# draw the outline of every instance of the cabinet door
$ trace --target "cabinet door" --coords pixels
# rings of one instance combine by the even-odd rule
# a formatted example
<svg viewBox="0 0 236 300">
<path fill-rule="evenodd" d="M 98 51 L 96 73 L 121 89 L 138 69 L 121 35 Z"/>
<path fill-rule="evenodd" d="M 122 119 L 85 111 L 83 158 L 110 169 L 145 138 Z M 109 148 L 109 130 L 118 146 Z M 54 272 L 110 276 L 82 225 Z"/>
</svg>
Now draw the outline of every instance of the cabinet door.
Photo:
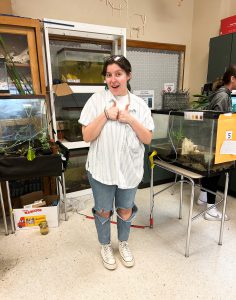
<svg viewBox="0 0 236 300">
<path fill-rule="evenodd" d="M 235 33 L 233 34 L 232 35 L 232 42 L 231 53 L 230 64 L 236 64 L 236 33 Z"/>
<path fill-rule="evenodd" d="M 212 38 L 210 39 L 209 52 L 208 69 L 207 82 L 212 82 L 218 78 L 223 76 L 224 73 L 227 67 L 230 65 L 232 40 L 232 34 L 227 34 L 229 35 L 224 35 L 217 37 Z"/>
<path fill-rule="evenodd" d="M 38 20 L 23 18 L 0 16 L 0 56 L 5 57 L 8 71 L 8 82 L 11 94 L 45 94 L 45 87 L 44 74 L 42 60 L 42 46 L 40 38 L 40 25 Z M 21 84 L 16 84 L 17 82 Z"/>
</svg>

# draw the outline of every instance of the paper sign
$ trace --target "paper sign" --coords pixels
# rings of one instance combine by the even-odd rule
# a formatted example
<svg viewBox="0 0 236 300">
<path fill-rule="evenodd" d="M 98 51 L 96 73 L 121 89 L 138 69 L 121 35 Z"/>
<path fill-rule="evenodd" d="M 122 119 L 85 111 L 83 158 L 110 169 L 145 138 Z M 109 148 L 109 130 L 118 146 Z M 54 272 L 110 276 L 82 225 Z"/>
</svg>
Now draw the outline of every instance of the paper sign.
<svg viewBox="0 0 236 300">
<path fill-rule="evenodd" d="M 143 99 L 151 110 L 152 109 L 154 108 L 154 90 L 134 90 L 133 93 L 134 94 L 139 97 Z"/>
<path fill-rule="evenodd" d="M 200 112 L 192 111 L 188 111 L 190 112 L 185 111 L 184 114 L 184 119 L 187 120 L 202 121 L 203 121 L 203 112 L 199 111 Z"/>
<path fill-rule="evenodd" d="M 236 155 L 236 141 L 226 140 L 228 141 L 224 141 L 220 149 L 220 154 L 231 154 Z"/>
<path fill-rule="evenodd" d="M 226 140 L 232 140 L 232 138 L 233 132 L 231 131 L 226 131 Z"/>
<path fill-rule="evenodd" d="M 174 92 L 175 88 L 175 84 L 173 83 L 164 83 L 164 91 L 167 92 Z"/>
</svg>

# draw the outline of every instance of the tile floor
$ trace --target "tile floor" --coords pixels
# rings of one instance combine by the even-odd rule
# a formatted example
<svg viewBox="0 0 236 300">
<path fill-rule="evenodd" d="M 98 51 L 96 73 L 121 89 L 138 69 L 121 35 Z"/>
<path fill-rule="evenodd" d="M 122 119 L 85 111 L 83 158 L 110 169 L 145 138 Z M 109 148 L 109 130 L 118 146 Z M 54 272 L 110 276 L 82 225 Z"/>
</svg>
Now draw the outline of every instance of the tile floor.
<svg viewBox="0 0 236 300">
<path fill-rule="evenodd" d="M 183 220 L 178 220 L 178 190 L 173 195 L 167 190 L 155 199 L 154 218 L 154 229 L 147 228 L 143 229 L 132 228 L 129 242 L 135 256 L 136 264 L 132 269 L 125 268 L 121 263 L 117 250 L 116 225 L 112 225 L 112 243 L 114 247 L 118 266 L 115 271 L 108 271 L 103 267 L 100 256 L 100 250 L 93 221 L 75 212 L 69 212 L 69 218 L 68 222 L 62 221 L 58 228 L 51 229 L 48 235 L 44 236 L 40 235 L 39 230 L 26 230 L 5 236 L 2 222 L 0 226 L 0 300 L 32 299 L 36 300 L 113 299 L 215 299 L 236 299 L 236 198 L 228 197 L 227 213 L 232 219 L 225 223 L 223 242 L 222 246 L 218 246 L 218 236 L 220 223 L 207 221 L 202 218 L 195 221 L 192 227 L 189 259 L 184 256 L 189 197 L 189 188 L 185 186 L 184 201 L 184 213 Z M 138 190 L 136 201 L 139 211 L 134 223 L 138 225 L 149 225 L 149 188 Z M 92 201 L 89 201 L 86 209 L 80 212 L 91 216 Z M 199 211 L 200 207 L 194 205 L 195 212 Z"/>
</svg>

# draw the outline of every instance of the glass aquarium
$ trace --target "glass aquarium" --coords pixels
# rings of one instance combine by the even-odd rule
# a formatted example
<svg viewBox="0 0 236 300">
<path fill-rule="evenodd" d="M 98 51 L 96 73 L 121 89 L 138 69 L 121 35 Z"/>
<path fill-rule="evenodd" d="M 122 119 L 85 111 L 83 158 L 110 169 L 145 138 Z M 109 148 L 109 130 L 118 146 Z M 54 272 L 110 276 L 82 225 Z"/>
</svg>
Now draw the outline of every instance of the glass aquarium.
<svg viewBox="0 0 236 300">
<path fill-rule="evenodd" d="M 8 78 L 7 70 L 6 66 L 6 62 L 5 59 L 0 57 L 0 93 L 9 93 Z"/>
<path fill-rule="evenodd" d="M 97 84 L 104 83 L 104 77 L 101 73 L 103 68 L 104 60 L 110 53 L 109 51 L 99 50 L 82 49 L 70 48 L 62 48 L 57 53 L 58 67 L 60 80 L 64 82 L 70 83 L 93 84 Z"/>
<path fill-rule="evenodd" d="M 215 159 L 217 140 L 217 134 L 220 112 L 210 111 L 190 111 L 192 110 L 182 111 L 153 110 L 152 113 L 155 125 L 155 129 L 153 133 L 153 138 L 151 144 L 151 149 L 157 151 L 157 157 L 162 160 L 185 168 L 205 176 L 209 176 L 225 170 L 234 167 L 234 160 L 215 164 Z"/>
<path fill-rule="evenodd" d="M 34 95 L 26 96 L 12 96 L 0 96 L 0 149 L 1 153 L 12 154 L 21 151 L 27 151 L 29 144 L 33 148 L 37 148 L 37 144 L 44 138 L 47 139 L 48 135 L 48 131 L 46 113 L 46 109 L 45 100 L 43 96 L 32 96 Z"/>
<path fill-rule="evenodd" d="M 31 70 L 29 52 L 27 34 L 0 33 L 0 57 L 4 58 L 6 62 L 8 82 L 10 94 L 33 94 L 34 92 L 33 87 Z"/>
<path fill-rule="evenodd" d="M 70 142 L 83 141 L 82 132 L 82 127 L 80 123 L 78 123 L 79 118 L 84 105 L 90 96 L 91 97 L 92 93 L 74 93 L 69 95 L 63 96 L 55 96 L 55 106 L 56 120 L 57 136 L 60 141 L 66 141 Z"/>
<path fill-rule="evenodd" d="M 88 180 L 87 173 L 85 168 L 86 160 L 87 160 L 88 148 L 83 148 L 79 149 L 76 149 L 70 150 L 70 154 L 69 163 L 65 173 L 66 193 L 70 193 L 82 190 L 89 189 L 90 189 L 90 185 Z"/>
</svg>

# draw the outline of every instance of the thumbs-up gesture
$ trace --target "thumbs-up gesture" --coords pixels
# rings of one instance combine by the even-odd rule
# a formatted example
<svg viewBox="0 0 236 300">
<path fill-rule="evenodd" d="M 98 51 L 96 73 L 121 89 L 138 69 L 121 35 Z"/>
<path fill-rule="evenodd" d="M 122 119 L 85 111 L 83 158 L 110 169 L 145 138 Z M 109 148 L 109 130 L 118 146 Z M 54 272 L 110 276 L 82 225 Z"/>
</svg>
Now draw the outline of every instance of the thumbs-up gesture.
<svg viewBox="0 0 236 300">
<path fill-rule="evenodd" d="M 118 120 L 119 122 L 124 123 L 130 123 L 132 118 L 132 117 L 129 112 L 129 110 L 128 112 L 129 104 L 126 104 L 125 109 L 120 111 L 119 110 Z"/>
<path fill-rule="evenodd" d="M 114 101 L 113 105 L 108 109 L 107 110 L 108 116 L 109 114 L 109 119 L 112 120 L 117 120 L 119 112 L 119 110 L 117 106 L 116 107 L 116 102 Z"/>
</svg>

